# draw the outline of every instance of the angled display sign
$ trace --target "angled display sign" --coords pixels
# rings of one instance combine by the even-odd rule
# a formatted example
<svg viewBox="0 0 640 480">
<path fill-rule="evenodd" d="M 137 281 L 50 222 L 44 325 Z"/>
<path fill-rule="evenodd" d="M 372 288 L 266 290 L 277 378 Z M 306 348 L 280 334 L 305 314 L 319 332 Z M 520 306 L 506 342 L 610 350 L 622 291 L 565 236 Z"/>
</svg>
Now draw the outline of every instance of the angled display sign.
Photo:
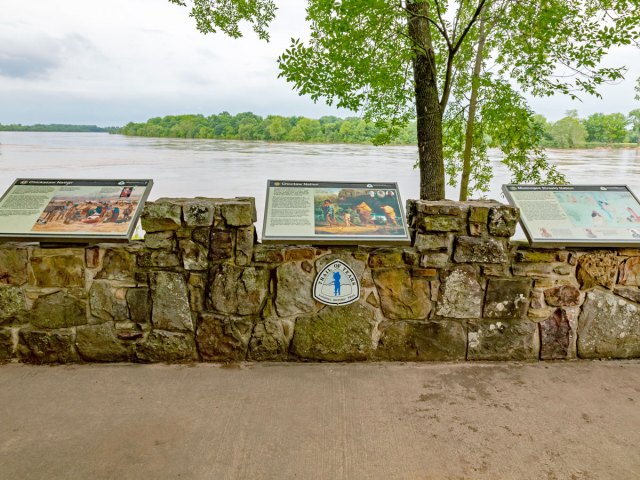
<svg viewBox="0 0 640 480">
<path fill-rule="evenodd" d="M 0 239 L 17 240 L 21 241 L 28 240 L 55 243 L 74 243 L 128 241 L 134 232 L 138 219 L 153 184 L 151 179 L 36 179 L 20 178 L 13 183 L 0 199 Z"/>
<path fill-rule="evenodd" d="M 520 221 L 526 236 L 533 246 L 623 246 L 640 245 L 640 202 L 626 185 L 503 185 L 503 191 L 510 204 L 520 209 Z"/>
<path fill-rule="evenodd" d="M 281 242 L 303 244 L 367 244 L 378 245 L 382 244 L 405 245 L 410 243 L 405 215 L 397 183 L 351 182 L 323 182 L 276 180 L 268 180 L 262 239 L 264 243 L 274 243 Z"/>
</svg>

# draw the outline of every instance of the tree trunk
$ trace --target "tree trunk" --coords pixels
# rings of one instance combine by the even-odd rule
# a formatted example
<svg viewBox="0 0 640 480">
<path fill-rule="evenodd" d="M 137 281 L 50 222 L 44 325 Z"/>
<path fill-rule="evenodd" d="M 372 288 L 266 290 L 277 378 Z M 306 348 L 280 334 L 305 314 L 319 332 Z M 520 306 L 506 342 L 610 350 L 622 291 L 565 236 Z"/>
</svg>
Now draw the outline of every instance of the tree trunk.
<svg viewBox="0 0 640 480">
<path fill-rule="evenodd" d="M 472 151 L 476 112 L 478 100 L 478 94 L 480 83 L 480 76 L 482 65 L 483 53 L 486 37 L 484 21 L 485 17 L 483 13 L 479 22 L 479 34 L 478 43 L 472 77 L 472 81 L 470 101 L 465 136 L 465 145 L 463 153 L 463 165 L 461 179 L 459 200 L 463 201 L 467 200 L 469 182 L 471 170 L 471 155 Z"/>
<path fill-rule="evenodd" d="M 428 19 L 428 2 L 417 0 L 407 2 L 407 9 L 409 13 L 408 26 L 408 33 L 413 45 L 414 55 L 413 65 L 414 69 L 415 94 L 417 121 L 417 131 L 420 177 L 420 198 L 428 200 L 441 200 L 445 198 L 445 183 L 443 153 L 442 124 L 442 112 L 439 101 L 436 71 L 436 62 Z"/>
</svg>

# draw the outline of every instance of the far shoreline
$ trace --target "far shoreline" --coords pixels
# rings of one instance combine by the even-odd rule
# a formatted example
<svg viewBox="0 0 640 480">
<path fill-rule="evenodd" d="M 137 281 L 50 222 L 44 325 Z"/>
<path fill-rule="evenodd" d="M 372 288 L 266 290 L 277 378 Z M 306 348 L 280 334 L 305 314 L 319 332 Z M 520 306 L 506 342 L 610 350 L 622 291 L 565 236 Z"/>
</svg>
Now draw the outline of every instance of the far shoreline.
<svg viewBox="0 0 640 480">
<path fill-rule="evenodd" d="M 72 131 L 62 130 L 58 131 L 54 130 L 49 131 L 20 129 L 18 130 L 1 129 L 0 132 L 15 133 L 45 134 L 56 133 L 98 134 L 117 135 L 130 138 L 142 138 L 199 141 L 207 140 L 210 141 L 234 141 L 254 143 L 279 144 L 325 145 L 355 145 L 376 146 L 370 142 L 330 142 L 308 141 L 267 140 L 253 139 L 223 138 L 201 138 L 169 136 L 161 136 L 129 135 L 117 132 L 113 132 L 105 130 L 99 131 L 88 131 L 84 130 Z M 618 144 L 603 145 L 599 143 L 595 145 L 586 145 L 568 148 L 552 147 L 542 147 L 547 151 L 565 151 L 588 150 L 601 150 L 605 151 L 620 150 L 636 150 L 640 149 L 640 145 Z M 406 143 L 389 143 L 380 146 L 417 146 L 416 144 Z"/>
</svg>

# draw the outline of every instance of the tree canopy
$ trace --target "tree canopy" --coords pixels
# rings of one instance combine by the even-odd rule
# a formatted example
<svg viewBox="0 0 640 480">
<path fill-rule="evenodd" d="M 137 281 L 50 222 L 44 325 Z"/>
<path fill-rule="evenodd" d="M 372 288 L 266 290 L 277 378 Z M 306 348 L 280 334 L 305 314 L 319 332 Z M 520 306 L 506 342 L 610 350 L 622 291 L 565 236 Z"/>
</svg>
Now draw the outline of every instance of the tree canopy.
<svg viewBox="0 0 640 480">
<path fill-rule="evenodd" d="M 490 175 L 485 162 L 488 139 L 505 153 L 505 161 L 518 181 L 559 178 L 546 162 L 538 141 L 542 137 L 521 92 L 544 96 L 561 93 L 576 97 L 581 92 L 595 94 L 600 84 L 621 78 L 624 69 L 599 67 L 600 61 L 611 46 L 630 43 L 638 39 L 640 11 L 639 0 L 483 0 L 461 1 L 437 0 L 307 0 L 307 14 L 311 35 L 306 43 L 296 38 L 279 59 L 281 75 L 289 81 L 300 94 L 358 112 L 382 129 L 376 140 L 382 144 L 393 138 L 412 118 L 416 119 L 421 198 L 436 200 L 444 198 L 445 160 L 450 174 L 458 173 L 465 148 L 475 157 L 473 173 L 478 189 L 484 188 Z M 268 24 L 275 16 L 276 6 L 274 0 L 168 0 L 183 6 L 189 5 L 198 29 L 204 33 L 221 31 L 234 37 L 242 36 L 241 23 L 248 22 L 260 38 L 268 39 Z M 464 129 L 470 114 L 469 98 L 475 84 L 479 108 L 470 115 L 477 118 L 477 129 Z"/>
<path fill-rule="evenodd" d="M 381 133 L 380 127 L 359 117 L 340 118 L 333 116 L 325 116 L 315 119 L 299 116 L 284 117 L 276 115 L 260 116 L 250 112 L 245 112 L 234 115 L 226 112 L 206 116 L 201 114 L 171 115 L 153 118 L 141 123 L 131 122 L 120 128 L 108 127 L 110 132 L 133 136 L 183 138 L 194 139 L 219 139 L 314 143 L 372 144 Z M 566 117 L 551 123 L 542 114 L 533 115 L 531 130 L 535 132 L 541 147 L 562 148 L 585 148 L 607 146 L 630 146 L 634 143 L 639 143 L 640 123 L 640 109 L 634 109 L 626 116 L 620 113 L 607 114 L 595 113 L 586 118 L 580 118 L 575 110 L 568 111 Z M 391 142 L 396 145 L 417 145 L 415 124 L 412 120 Z M 516 142 L 530 131 L 522 132 L 512 128 L 513 137 L 501 136 L 497 141 L 487 134 L 492 130 L 483 130 L 484 140 L 482 145 L 493 147 L 499 142 L 506 144 L 510 141 Z M 461 136 L 462 132 L 447 131 L 446 139 L 455 138 L 454 134 Z M 17 131 L 41 127 L 37 126 L 18 126 Z M 0 125 L 0 130 L 12 130 L 11 126 Z M 480 172 L 474 181 L 479 182 L 482 178 Z M 505 123 L 505 116 L 497 118 Z M 462 127 L 459 122 L 452 125 Z M 447 141 L 445 147 L 451 142 Z"/>
<path fill-rule="evenodd" d="M 118 133 L 135 136 L 213 139 L 226 139 L 329 143 L 371 143 L 381 131 L 375 124 L 356 117 L 352 117 L 344 119 L 333 116 L 325 116 L 318 119 L 312 119 L 298 116 L 290 117 L 271 115 L 264 117 L 248 112 L 232 115 L 226 111 L 216 115 L 174 115 L 152 118 L 143 123 L 135 123 L 131 122 L 119 129 Z M 412 121 L 394 138 L 393 143 L 416 145 L 416 132 L 415 125 Z"/>
<path fill-rule="evenodd" d="M 36 124 L 32 125 L 12 124 L 4 125 L 0 124 L 0 131 L 17 131 L 40 132 L 75 132 L 92 133 L 113 131 L 117 129 L 116 127 L 108 127 L 104 128 L 93 125 L 82 125 L 60 124 Z"/>
</svg>

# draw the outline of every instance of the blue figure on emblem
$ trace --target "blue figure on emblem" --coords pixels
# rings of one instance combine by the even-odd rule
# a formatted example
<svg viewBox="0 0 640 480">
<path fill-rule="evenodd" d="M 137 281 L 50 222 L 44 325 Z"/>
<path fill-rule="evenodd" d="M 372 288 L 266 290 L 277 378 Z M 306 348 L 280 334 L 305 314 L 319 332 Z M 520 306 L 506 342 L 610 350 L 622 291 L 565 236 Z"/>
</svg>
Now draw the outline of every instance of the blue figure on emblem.
<svg viewBox="0 0 640 480">
<path fill-rule="evenodd" d="M 340 295 L 340 284 L 341 276 L 339 272 L 335 271 L 333 274 L 334 292 L 334 296 L 336 296 Z"/>
</svg>

